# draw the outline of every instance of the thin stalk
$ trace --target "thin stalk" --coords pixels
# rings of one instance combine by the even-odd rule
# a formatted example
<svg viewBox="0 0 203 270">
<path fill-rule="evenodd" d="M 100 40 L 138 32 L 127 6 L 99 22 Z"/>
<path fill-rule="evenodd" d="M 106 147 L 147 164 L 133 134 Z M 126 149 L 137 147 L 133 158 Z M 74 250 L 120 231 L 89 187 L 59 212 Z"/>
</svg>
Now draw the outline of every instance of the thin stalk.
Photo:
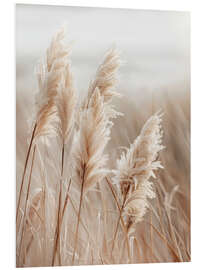
<svg viewBox="0 0 203 270">
<path fill-rule="evenodd" d="M 170 216 L 170 212 L 168 213 L 167 209 L 166 211 L 168 220 L 171 234 L 172 240 L 174 241 L 176 248 L 177 251 L 179 256 L 180 261 L 183 261 L 182 255 L 179 247 L 177 241 L 175 233 L 173 227 Z"/>
<path fill-rule="evenodd" d="M 176 262 L 180 262 L 180 259 L 178 255 L 171 245 L 170 244 L 164 235 L 158 231 L 158 230 L 154 225 L 149 223 L 150 222 L 145 221 L 147 225 L 148 224 L 149 224 L 159 236 L 162 241 L 163 239 L 163 243 L 165 243 L 168 248 L 169 248 L 171 252 L 174 256 L 176 258 Z"/>
<path fill-rule="evenodd" d="M 20 204 L 22 195 L 22 191 L 24 183 L 25 175 L 26 171 L 29 158 L 31 149 L 32 147 L 33 140 L 34 138 L 35 132 L 37 125 L 37 124 L 36 122 L 32 133 L 32 134 L 30 142 L 27 153 L 24 167 L 22 178 L 20 189 L 17 205 L 16 214 L 16 224 L 17 222 L 18 216 Z"/>
<path fill-rule="evenodd" d="M 99 252 L 99 255 L 101 262 L 102 265 L 105 263 L 103 262 L 101 254 Z"/>
<path fill-rule="evenodd" d="M 78 216 L 76 228 L 74 247 L 73 255 L 72 260 L 72 265 L 74 265 L 75 256 L 77 245 L 78 237 L 79 225 L 80 217 L 82 202 L 83 197 L 84 183 L 85 167 L 85 166 L 84 164 L 83 174 L 81 187 L 80 200 L 79 207 Z"/>
<path fill-rule="evenodd" d="M 158 209 L 160 220 L 159 219 L 160 225 L 160 227 L 163 235 L 166 235 L 164 228 L 163 221 L 163 217 L 161 207 L 161 203 L 160 205 L 161 200 L 160 196 L 160 192 L 158 188 L 158 185 L 155 185 L 157 197 L 157 201 L 156 199 L 157 203 Z"/>
<path fill-rule="evenodd" d="M 46 145 L 45 143 L 44 152 L 44 160 L 42 165 L 42 160 L 41 156 L 40 151 L 38 151 L 40 162 L 40 169 L 39 169 L 42 181 L 43 199 L 42 207 L 43 223 L 42 231 L 44 236 L 43 246 L 44 252 L 43 261 L 44 259 L 44 265 L 46 265 L 47 259 L 47 237 L 46 222 L 46 186 L 45 171 L 46 155 L 45 153 Z"/>
<path fill-rule="evenodd" d="M 52 261 L 52 266 L 54 266 L 56 254 L 57 252 L 57 246 L 59 239 L 59 224 L 60 218 L 61 198 L 61 181 L 60 179 L 60 184 L 59 197 L 58 208 L 57 223 L 56 227 L 55 236 L 54 249 Z M 60 262 L 59 263 L 60 265 Z"/>
<path fill-rule="evenodd" d="M 64 162 L 64 152 L 65 146 L 63 142 L 61 157 L 61 178 L 63 176 Z"/>
<path fill-rule="evenodd" d="M 95 246 L 94 240 L 89 233 L 87 228 L 81 218 L 80 216 L 80 221 L 81 225 L 87 234 L 88 236 L 88 240 L 89 238 L 94 246 Z M 69 199 L 72 206 L 76 216 L 78 216 L 78 213 L 74 204 L 70 196 Z"/>
<path fill-rule="evenodd" d="M 150 241 L 151 243 L 150 248 L 152 258 L 153 256 L 153 245 L 154 247 L 153 242 L 153 232 L 151 224 L 152 224 L 152 217 L 151 208 L 150 210 Z"/>
<path fill-rule="evenodd" d="M 65 211 L 68 203 L 69 197 L 69 192 L 71 181 L 71 179 L 70 179 L 67 192 L 63 208 L 62 213 L 60 218 L 59 227 L 59 232 L 58 230 L 59 237 L 56 245 L 58 246 L 56 247 L 59 251 L 59 262 L 61 266 L 61 260 L 60 245 L 60 237 L 61 229 L 63 221 Z"/>
<path fill-rule="evenodd" d="M 163 223 L 163 217 L 160 205 L 159 196 L 160 195 L 158 195 L 156 200 L 157 202 L 158 213 L 160 218 L 159 223 L 160 221 L 160 227 L 163 234 L 165 235 Z M 158 190 L 157 189 L 157 194 L 158 194 Z"/>
<path fill-rule="evenodd" d="M 100 192 L 101 200 L 102 204 L 103 218 L 103 233 L 104 231 L 103 240 L 103 245 L 105 245 L 105 249 L 106 249 L 105 251 L 108 255 L 107 241 L 106 243 L 107 235 L 107 211 L 106 200 L 104 194 L 105 194 L 105 190 L 102 184 L 103 183 L 98 183 L 98 185 Z"/>
<path fill-rule="evenodd" d="M 160 262 L 160 261 L 154 253 L 152 248 L 143 237 L 143 242 L 150 251 L 151 255 L 150 254 L 151 258 L 150 257 L 151 261 L 151 262 L 155 263 Z M 153 257 L 153 262 L 152 260 Z"/>
<path fill-rule="evenodd" d="M 30 192 L 31 181 L 33 168 L 34 161 L 36 148 L 36 145 L 35 145 L 33 150 L 33 154 L 32 159 L 31 168 L 29 177 L 28 186 L 26 198 L 25 204 L 25 208 L 24 212 L 23 221 L 22 233 L 20 242 L 19 251 L 19 258 L 20 258 L 22 250 L 22 244 L 25 230 L 25 226 L 26 216 L 27 208 L 28 200 Z"/>
<path fill-rule="evenodd" d="M 69 198 L 69 193 L 71 182 L 73 180 L 70 179 L 68 187 L 66 196 L 63 209 L 62 211 L 61 220 L 61 225 L 63 220 L 63 218 L 65 213 L 65 209 L 66 210 Z"/>
<path fill-rule="evenodd" d="M 30 240 L 27 246 L 26 251 L 26 255 L 24 257 L 23 261 L 23 265 L 25 265 L 26 261 L 26 259 L 30 250 L 32 244 L 34 239 L 33 235 L 32 235 Z"/>
<path fill-rule="evenodd" d="M 129 240 L 127 231 L 122 215 L 121 208 L 116 197 L 115 191 L 114 190 L 110 182 L 107 177 L 105 178 L 109 186 L 111 191 L 114 198 L 120 214 L 120 217 L 122 225 L 123 230 L 125 234 L 126 242 L 127 246 L 128 256 L 131 263 L 131 258 L 130 249 Z"/>
<path fill-rule="evenodd" d="M 61 228 L 60 230 L 61 216 L 61 196 L 62 190 L 61 183 L 62 179 L 60 181 L 59 202 L 58 207 L 57 227 L 56 225 L 56 227 L 55 238 L 54 253 L 52 261 L 52 266 L 54 266 L 55 261 L 57 252 L 58 250 L 59 263 L 60 267 L 61 265 L 60 246 L 60 234 Z M 61 178 L 62 178 L 63 174 L 64 162 L 64 144 L 63 142 L 61 157 Z"/>
<path fill-rule="evenodd" d="M 141 258 L 139 245 L 137 240 L 135 236 L 134 238 L 134 242 L 137 250 L 137 258 L 136 262 L 139 263 L 141 262 Z M 138 260 L 138 261 L 137 262 L 137 260 Z"/>
<path fill-rule="evenodd" d="M 46 207 L 45 202 L 46 204 L 46 189 L 45 182 L 44 180 L 43 192 L 43 210 L 42 208 L 43 214 L 43 220 L 44 220 L 43 224 L 43 228 L 44 242 L 44 250 L 45 252 L 44 257 L 44 261 L 46 265 L 47 255 L 47 251 L 46 253 L 47 249 L 46 232 Z M 44 177 L 42 178 L 44 179 Z"/>
<path fill-rule="evenodd" d="M 122 214 L 125 204 L 127 197 L 128 191 L 129 193 L 130 185 L 128 185 L 128 187 L 125 193 L 123 201 L 121 208 L 121 209 L 117 223 L 115 232 L 114 234 L 112 248 L 111 252 L 111 256 L 112 258 L 113 250 L 115 245 L 115 241 L 117 234 L 119 226 L 120 220 L 122 216 Z"/>
</svg>

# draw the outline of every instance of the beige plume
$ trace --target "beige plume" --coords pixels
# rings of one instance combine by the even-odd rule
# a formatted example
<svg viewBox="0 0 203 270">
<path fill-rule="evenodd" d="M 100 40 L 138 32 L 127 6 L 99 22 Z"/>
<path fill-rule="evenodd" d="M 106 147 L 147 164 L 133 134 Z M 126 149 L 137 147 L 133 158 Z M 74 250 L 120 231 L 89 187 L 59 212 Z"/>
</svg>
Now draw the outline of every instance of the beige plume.
<svg viewBox="0 0 203 270">
<path fill-rule="evenodd" d="M 53 37 L 50 47 L 47 50 L 46 56 L 44 60 L 42 60 L 38 67 L 37 73 L 39 90 L 38 91 L 35 98 L 36 102 L 35 110 L 35 118 L 34 122 L 36 123 L 35 138 L 42 136 L 51 136 L 56 133 L 56 126 L 55 122 L 57 122 L 56 111 L 55 100 L 57 93 L 57 89 L 61 81 L 63 70 L 66 65 L 68 56 L 70 52 L 70 48 L 65 46 L 63 42 L 65 35 L 64 27 Z"/>
<path fill-rule="evenodd" d="M 126 152 L 123 152 L 120 158 L 117 162 L 117 170 L 113 172 L 115 175 L 114 180 L 120 187 L 122 197 L 126 197 L 123 209 L 128 218 L 128 227 L 135 223 L 141 221 L 146 212 L 148 205 L 147 199 L 150 198 L 150 199 L 155 197 L 155 194 L 153 190 L 153 183 L 149 182 L 150 176 L 156 178 L 154 171 L 160 168 L 163 168 L 159 160 L 157 160 L 159 151 L 163 149 L 162 142 L 161 119 L 160 113 L 156 113 L 156 114 L 149 118 L 142 129 L 140 134 L 134 142 Z"/>
</svg>

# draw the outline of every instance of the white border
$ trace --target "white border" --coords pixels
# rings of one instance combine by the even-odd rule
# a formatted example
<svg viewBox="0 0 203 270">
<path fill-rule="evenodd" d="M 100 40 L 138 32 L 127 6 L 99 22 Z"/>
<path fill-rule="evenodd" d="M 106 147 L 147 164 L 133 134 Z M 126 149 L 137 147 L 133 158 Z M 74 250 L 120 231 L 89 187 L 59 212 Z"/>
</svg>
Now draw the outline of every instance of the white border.
<svg viewBox="0 0 203 270">
<path fill-rule="evenodd" d="M 165 10 L 178 10 L 187 11 L 191 10 L 192 2 L 193 1 L 187 1 L 187 0 L 183 2 L 179 0 L 162 1 L 154 0 L 153 1 L 147 0 L 138 1 L 136 0 L 124 0 L 126 1 L 118 0 L 71 0 L 59 0 L 55 1 L 51 0 L 42 0 L 44 1 L 37 0 L 33 1 L 29 1 L 23 0 L 25 1 L 18 1 L 15 3 L 22 3 L 27 4 L 32 3 L 46 5 L 56 5 L 73 6 L 77 6 L 98 7 L 120 8 L 146 9 Z"/>
<path fill-rule="evenodd" d="M 123 269 L 124 266 L 127 269 L 163 269 L 163 267 L 167 269 L 192 269 L 202 269 L 203 263 L 202 247 L 203 241 L 202 233 L 203 231 L 203 200 L 203 191 L 202 160 L 203 122 L 202 118 L 203 114 L 202 110 L 203 92 L 203 40 L 202 35 L 203 17 L 201 3 L 203 1 L 193 0 L 155 0 L 151 1 L 144 0 L 140 1 L 132 0 L 105 0 L 101 1 L 97 0 L 88 0 L 60 1 L 45 0 L 43 1 L 17 1 L 17 3 L 58 5 L 107 7 L 120 8 L 148 9 L 167 10 L 192 11 L 192 182 L 192 263 L 160 264 L 128 265 L 97 266 L 96 269 Z M 15 169 L 15 94 L 15 41 L 14 37 L 15 23 L 15 2 L 12 0 L 1 1 L 0 15 L 1 37 L 0 48 L 1 77 L 0 92 L 1 108 L 0 118 L 1 127 L 0 150 L 0 169 L 1 175 L 0 182 L 0 204 L 1 210 L 0 233 L 0 269 L 15 269 L 15 224 Z M 67 267 L 67 269 L 95 269 L 95 266 L 81 266 L 79 267 Z M 58 267 L 53 269 L 62 269 Z"/>
</svg>

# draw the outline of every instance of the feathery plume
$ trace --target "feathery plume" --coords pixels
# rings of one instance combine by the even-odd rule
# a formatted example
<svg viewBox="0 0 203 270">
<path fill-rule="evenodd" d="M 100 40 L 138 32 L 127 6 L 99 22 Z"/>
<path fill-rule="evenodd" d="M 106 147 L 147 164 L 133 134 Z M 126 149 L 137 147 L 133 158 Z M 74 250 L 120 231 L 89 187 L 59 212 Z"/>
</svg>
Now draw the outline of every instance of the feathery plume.
<svg viewBox="0 0 203 270">
<path fill-rule="evenodd" d="M 38 79 L 38 85 L 39 89 L 35 96 L 35 103 L 34 122 L 33 120 L 34 125 L 31 138 L 28 149 L 21 182 L 19 196 L 17 205 L 16 216 L 16 222 L 18 221 L 19 211 L 21 201 L 22 197 L 22 192 L 24 184 L 25 175 L 29 158 L 33 144 L 37 142 L 35 141 L 42 136 L 53 136 L 56 132 L 55 122 L 57 122 L 55 100 L 59 83 L 61 79 L 61 73 L 67 61 L 68 56 L 70 51 L 63 43 L 64 38 L 65 34 L 63 27 L 53 38 L 50 46 L 47 50 L 45 58 L 41 62 L 38 67 L 37 75 Z M 26 199 L 28 196 L 28 189 L 26 192 Z M 28 203 L 26 201 L 25 205 Z M 26 209 L 24 209 L 25 214 Z"/>
<path fill-rule="evenodd" d="M 55 36 L 52 40 L 50 47 L 47 50 L 46 56 L 44 60 L 42 60 L 38 67 L 37 73 L 39 90 L 36 94 L 35 99 L 35 121 L 34 121 L 37 125 L 35 132 L 35 138 L 42 136 L 50 136 L 56 133 L 56 127 L 53 123 L 57 122 L 56 112 L 55 99 L 57 94 L 57 90 L 62 78 L 62 73 L 67 62 L 67 58 L 70 52 L 70 48 L 65 46 L 63 42 L 65 35 L 64 27 L 55 35 Z"/>
<path fill-rule="evenodd" d="M 64 69 L 63 73 L 62 74 L 57 93 L 56 102 L 57 110 L 59 117 L 59 132 L 63 142 L 63 144 L 66 144 L 72 132 L 74 125 L 74 119 L 76 100 L 76 92 L 73 85 L 73 78 L 72 74 L 70 70 L 70 63 L 68 63 Z"/>
<path fill-rule="evenodd" d="M 142 129 L 140 134 L 133 143 L 127 151 L 122 153 L 121 158 L 117 162 L 117 170 L 114 171 L 115 176 L 114 179 L 115 183 L 120 185 L 121 195 L 124 199 L 125 196 L 125 201 L 123 204 L 123 209 L 128 218 L 128 223 L 127 225 L 129 229 L 133 224 L 141 221 L 146 212 L 148 207 L 148 203 L 147 199 L 150 198 L 151 199 L 155 197 L 155 194 L 153 190 L 153 183 L 149 182 L 150 176 L 156 178 L 154 171 L 160 168 L 163 168 L 161 164 L 157 159 L 158 157 L 158 153 L 164 148 L 161 143 L 162 143 L 161 117 L 160 113 L 156 113 L 156 114 L 149 118 Z"/>
<path fill-rule="evenodd" d="M 110 128 L 112 124 L 106 116 L 105 111 L 104 97 L 100 95 L 99 89 L 96 89 L 90 99 L 89 108 L 85 110 L 80 113 L 80 128 L 76 136 L 74 157 L 75 163 L 75 182 L 80 189 L 80 199 L 78 215 L 75 237 L 74 252 L 73 250 L 72 264 L 74 264 L 75 255 L 77 246 L 80 216 L 83 197 L 96 183 L 102 180 L 105 176 L 107 172 L 104 168 L 105 163 L 106 165 L 107 158 L 104 154 L 104 149 L 110 137 Z"/>
<path fill-rule="evenodd" d="M 105 111 L 105 106 L 103 100 L 103 98 L 100 94 L 98 87 L 94 92 L 90 100 L 90 107 L 86 110 L 81 113 L 80 118 L 80 129 L 77 133 L 75 140 L 75 147 L 76 149 L 74 154 L 75 160 L 76 181 L 83 179 L 84 183 L 84 191 L 86 191 L 94 185 L 95 183 L 100 181 L 105 175 L 106 171 L 104 170 L 104 166 L 106 163 L 107 158 L 104 154 L 104 149 L 108 142 L 110 138 L 110 128 L 112 124 L 106 116 Z"/>
<path fill-rule="evenodd" d="M 61 178 L 63 175 L 64 168 L 65 150 L 65 146 L 69 140 L 72 137 L 74 126 L 75 119 L 74 121 L 76 98 L 76 93 L 73 84 L 73 77 L 71 71 L 71 65 L 66 56 L 66 62 L 62 68 L 60 80 L 58 84 L 57 90 L 57 94 L 55 99 L 55 103 L 57 111 L 58 123 L 57 122 L 58 131 L 59 135 L 62 140 L 61 165 Z M 52 261 L 52 266 L 54 265 L 56 257 L 58 250 L 59 261 L 59 265 L 61 265 L 60 248 L 60 239 L 61 225 L 63 217 L 61 214 L 61 207 L 62 207 L 61 203 L 62 186 L 60 180 L 60 186 L 58 204 L 58 209 L 56 229 L 55 233 L 54 246 L 54 251 Z M 71 146 L 70 146 L 69 151 L 70 153 Z M 64 206 L 65 208 L 65 201 Z"/>
<path fill-rule="evenodd" d="M 100 92 L 100 95 L 104 97 L 104 102 L 106 103 L 110 101 L 113 96 L 121 96 L 116 92 L 114 90 L 115 86 L 117 82 L 117 78 L 116 75 L 121 63 L 120 58 L 118 51 L 114 48 L 113 48 L 108 51 L 107 52 L 105 57 L 103 61 L 99 66 L 95 75 L 95 76 L 94 80 L 92 80 L 89 86 L 87 99 L 86 99 L 84 104 L 83 105 L 83 109 L 84 107 L 88 108 L 91 97 L 96 89 L 98 88 Z"/>
<path fill-rule="evenodd" d="M 91 102 L 92 96 L 93 96 L 95 91 L 98 90 L 103 99 L 105 114 L 107 119 L 114 119 L 118 117 L 124 115 L 121 113 L 116 111 L 111 103 L 111 101 L 114 96 L 116 97 L 120 97 L 121 95 L 115 91 L 114 90 L 117 80 L 117 75 L 118 67 L 119 69 L 121 63 L 120 56 L 118 52 L 119 51 L 114 48 L 113 48 L 108 51 L 107 52 L 102 63 L 99 66 L 96 73 L 94 80 L 92 80 L 89 86 L 88 92 L 87 96 L 83 102 L 81 107 L 76 117 L 77 117 L 77 121 L 76 121 L 78 128 L 80 124 L 80 122 L 81 114 L 91 106 Z M 111 124 L 113 125 L 112 121 Z"/>
<path fill-rule="evenodd" d="M 110 103 L 113 96 L 118 96 L 118 94 L 112 90 L 116 82 L 116 72 L 120 64 L 120 59 L 116 50 L 112 49 L 107 54 L 103 62 L 98 69 L 94 80 L 90 84 L 87 97 L 83 103 L 81 108 L 77 116 L 79 129 L 78 128 L 75 144 L 75 182 L 80 187 L 80 199 L 78 217 L 75 236 L 75 243 L 72 260 L 72 264 L 74 264 L 75 255 L 77 244 L 81 207 L 84 194 L 92 187 L 106 176 L 107 170 L 103 169 L 108 158 L 104 155 L 104 149 L 110 138 L 110 129 L 113 124 L 110 120 L 110 118 L 115 118 L 121 114 L 115 111 Z"/>
</svg>

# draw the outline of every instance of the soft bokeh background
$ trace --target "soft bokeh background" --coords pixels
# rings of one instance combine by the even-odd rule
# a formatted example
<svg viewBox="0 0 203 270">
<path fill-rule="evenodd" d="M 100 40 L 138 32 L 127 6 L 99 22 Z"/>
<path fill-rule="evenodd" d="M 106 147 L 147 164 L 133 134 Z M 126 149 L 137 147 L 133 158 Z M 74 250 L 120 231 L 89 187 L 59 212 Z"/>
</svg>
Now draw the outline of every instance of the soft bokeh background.
<svg viewBox="0 0 203 270">
<path fill-rule="evenodd" d="M 30 86 L 25 88 L 29 91 L 33 86 L 35 82 L 34 69 L 39 57 L 43 55 L 49 43 L 52 36 L 62 24 L 66 23 L 68 27 L 68 33 L 69 39 L 74 41 L 72 58 L 76 81 L 79 90 L 84 91 L 87 89 L 87 85 L 104 53 L 108 48 L 114 45 L 121 51 L 124 64 L 121 70 L 120 86 L 127 91 L 133 92 L 137 88 L 148 88 L 155 91 L 158 88 L 163 88 L 175 84 L 183 84 L 184 87 L 188 87 L 190 67 L 189 64 L 190 42 L 189 13 L 184 12 L 160 11 L 150 11 L 117 9 L 93 8 L 65 7 L 34 5 L 17 5 L 16 18 L 16 41 L 17 73 L 17 91 L 22 91 L 26 84 Z"/>
<path fill-rule="evenodd" d="M 29 5 L 17 5 L 16 14 L 16 95 L 17 106 L 16 108 L 17 156 L 17 195 L 22 172 L 29 135 L 28 130 L 28 121 L 31 116 L 31 111 L 34 98 L 34 93 L 37 87 L 37 82 L 34 70 L 37 62 L 45 52 L 53 35 L 63 24 L 67 24 L 67 34 L 68 40 L 73 40 L 72 65 L 76 86 L 81 98 L 86 94 L 89 82 L 92 78 L 107 49 L 115 46 L 120 50 L 123 63 L 119 72 L 119 80 L 117 90 L 123 94 L 123 98 L 114 101 L 117 110 L 123 112 L 124 116 L 115 120 L 115 124 L 112 130 L 112 137 L 107 150 L 111 157 L 109 165 L 113 167 L 120 151 L 120 146 L 129 146 L 138 134 L 146 120 L 157 110 L 162 109 L 163 113 L 164 144 L 166 148 L 160 156 L 165 169 L 161 171 L 155 184 L 158 195 L 152 206 L 157 210 L 157 203 L 160 204 L 165 230 L 164 235 L 174 249 L 177 245 L 183 261 L 190 261 L 190 14 L 186 12 L 164 11 L 150 11 L 119 9 L 66 7 Z M 155 256 L 153 260 L 147 247 L 149 227 L 142 223 L 137 226 L 137 236 L 142 253 L 140 258 L 136 257 L 134 262 L 174 261 L 174 258 L 158 237 L 154 241 L 154 250 Z M 169 200 L 172 204 L 171 217 L 172 225 L 168 223 L 165 209 Z M 151 214 L 146 216 L 146 220 L 152 219 L 154 225 L 161 231 L 163 230 Z M 33 255 L 33 262 L 29 265 L 41 265 Z M 171 233 L 173 227 L 176 239 Z M 113 224 L 109 224 L 110 229 Z"/>
</svg>

